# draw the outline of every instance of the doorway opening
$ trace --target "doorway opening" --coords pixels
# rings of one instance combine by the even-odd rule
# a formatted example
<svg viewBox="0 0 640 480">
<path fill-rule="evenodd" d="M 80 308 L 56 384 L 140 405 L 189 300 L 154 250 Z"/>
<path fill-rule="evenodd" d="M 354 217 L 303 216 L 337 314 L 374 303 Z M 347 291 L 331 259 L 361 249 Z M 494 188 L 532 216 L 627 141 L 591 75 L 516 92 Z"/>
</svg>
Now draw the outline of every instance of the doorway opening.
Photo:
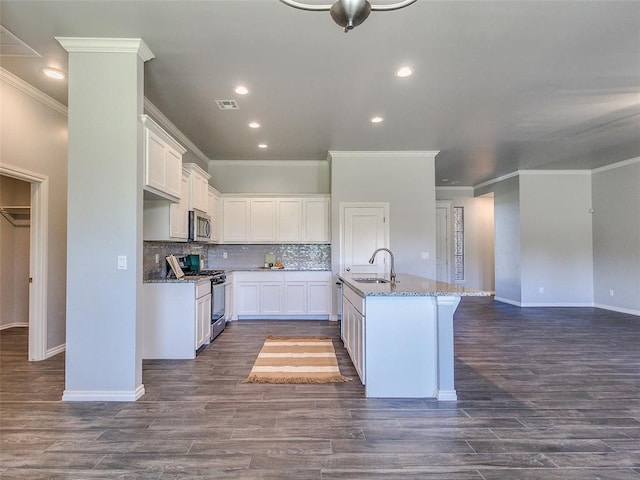
<svg viewBox="0 0 640 480">
<path fill-rule="evenodd" d="M 0 163 L 0 175 L 30 184 L 29 193 L 30 201 L 29 230 L 28 267 L 28 299 L 29 361 L 36 361 L 47 359 L 47 306 L 46 302 L 47 282 L 48 210 L 48 196 L 49 180 L 47 176 L 38 174 L 16 167 Z"/>
</svg>

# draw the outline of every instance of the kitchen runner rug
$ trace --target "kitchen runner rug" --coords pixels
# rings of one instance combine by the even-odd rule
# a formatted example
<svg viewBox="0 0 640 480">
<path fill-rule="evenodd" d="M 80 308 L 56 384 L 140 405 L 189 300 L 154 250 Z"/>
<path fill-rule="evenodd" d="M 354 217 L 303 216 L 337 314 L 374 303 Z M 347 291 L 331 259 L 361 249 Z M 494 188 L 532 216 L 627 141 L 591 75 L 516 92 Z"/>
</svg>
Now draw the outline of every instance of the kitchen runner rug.
<svg viewBox="0 0 640 480">
<path fill-rule="evenodd" d="M 282 337 L 269 335 L 266 339 L 249 376 L 244 382 L 249 383 L 302 384 L 344 382 L 350 379 L 341 375 L 331 337 Z"/>
</svg>

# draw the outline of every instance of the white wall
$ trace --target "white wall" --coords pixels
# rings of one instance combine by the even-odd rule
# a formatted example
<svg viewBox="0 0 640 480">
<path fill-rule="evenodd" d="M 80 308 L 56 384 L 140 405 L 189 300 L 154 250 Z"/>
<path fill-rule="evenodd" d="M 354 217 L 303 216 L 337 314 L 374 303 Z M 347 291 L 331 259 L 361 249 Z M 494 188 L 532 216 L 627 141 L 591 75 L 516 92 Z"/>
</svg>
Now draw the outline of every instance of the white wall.
<svg viewBox="0 0 640 480">
<path fill-rule="evenodd" d="M 5 216 L 0 216 L 0 328 L 19 324 L 28 326 L 29 316 L 29 260 L 30 228 L 26 226 L 14 226 Z M 29 206 L 31 202 L 30 195 L 30 183 L 0 175 L 0 206 Z"/>
<path fill-rule="evenodd" d="M 208 170 L 211 177 L 209 183 L 222 193 L 263 193 L 276 194 L 280 193 L 321 194 L 331 193 L 329 161 L 246 161 L 238 160 L 236 161 L 210 161 Z"/>
<path fill-rule="evenodd" d="M 464 243 L 465 265 L 465 280 L 459 283 L 467 287 L 487 291 L 494 291 L 495 287 L 494 262 L 494 203 L 493 195 L 486 197 L 473 197 L 474 191 L 472 187 L 436 187 L 436 199 L 449 201 L 452 207 L 464 207 Z"/>
<path fill-rule="evenodd" d="M 436 277 L 435 256 L 436 239 L 435 224 L 435 215 L 436 211 L 434 162 L 435 152 L 331 152 L 332 236 L 332 267 L 335 273 L 339 270 L 340 248 L 340 229 L 339 210 L 341 202 L 389 202 L 390 206 L 389 216 L 390 248 L 394 252 L 396 271 L 400 273 L 408 273 L 431 278 Z M 421 252 L 430 252 L 430 260 L 421 260 Z"/>
<path fill-rule="evenodd" d="M 591 171 L 524 171 L 519 174 L 520 186 L 520 252 L 521 274 L 521 301 L 523 306 L 590 306 L 593 301 L 592 216 L 589 211 L 591 207 Z"/>
<path fill-rule="evenodd" d="M 594 301 L 596 305 L 617 310 L 640 314 L 640 158 L 636 158 L 596 170 L 592 174 L 593 210 Z M 610 296 L 610 290 L 614 290 L 614 295 Z"/>
<path fill-rule="evenodd" d="M 492 189 L 494 193 L 494 210 L 495 226 L 494 230 L 495 254 L 495 293 L 496 299 L 519 305 L 521 301 L 521 281 L 520 248 L 520 193 L 518 176 L 492 185 Z"/>
<path fill-rule="evenodd" d="M 67 164 L 67 119 L 64 107 L 5 71 L 0 69 L 0 96 L 2 103 L 0 110 L 0 156 L 2 163 L 49 178 L 48 216 L 47 285 L 47 349 L 52 349 L 65 343 L 66 267 L 67 246 L 66 225 Z"/>
</svg>

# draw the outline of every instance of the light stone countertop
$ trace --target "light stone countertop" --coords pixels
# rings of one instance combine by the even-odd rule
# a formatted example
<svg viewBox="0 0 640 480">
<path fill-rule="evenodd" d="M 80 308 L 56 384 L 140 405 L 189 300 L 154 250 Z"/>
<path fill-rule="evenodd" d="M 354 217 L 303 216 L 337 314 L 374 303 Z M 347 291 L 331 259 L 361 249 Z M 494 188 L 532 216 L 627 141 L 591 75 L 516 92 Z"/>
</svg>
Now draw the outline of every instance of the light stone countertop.
<svg viewBox="0 0 640 480">
<path fill-rule="evenodd" d="M 361 283 L 354 280 L 354 278 L 369 278 L 376 277 L 376 274 L 366 273 L 349 273 L 343 272 L 337 276 L 358 293 L 363 296 L 491 296 L 490 292 L 482 291 L 468 288 L 461 285 L 451 284 L 409 274 L 397 274 L 396 284 L 388 283 Z M 386 279 L 389 280 L 387 275 Z"/>
<path fill-rule="evenodd" d="M 193 275 L 189 276 L 184 276 L 181 280 L 174 277 L 167 278 L 145 279 L 143 283 L 196 283 L 203 280 L 211 280 L 212 276 L 204 275 Z"/>
</svg>

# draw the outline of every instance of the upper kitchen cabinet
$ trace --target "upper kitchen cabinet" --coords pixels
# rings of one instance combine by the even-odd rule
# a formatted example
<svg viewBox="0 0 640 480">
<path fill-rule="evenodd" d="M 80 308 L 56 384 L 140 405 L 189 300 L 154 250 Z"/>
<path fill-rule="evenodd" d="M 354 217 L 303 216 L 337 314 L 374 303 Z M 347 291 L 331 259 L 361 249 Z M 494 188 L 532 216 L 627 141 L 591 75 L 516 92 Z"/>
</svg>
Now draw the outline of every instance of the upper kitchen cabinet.
<svg viewBox="0 0 640 480">
<path fill-rule="evenodd" d="M 330 243 L 329 216 L 329 196 L 321 195 L 292 197 L 239 197 L 231 196 L 223 196 L 223 218 L 222 243 Z"/>
<path fill-rule="evenodd" d="M 192 163 L 188 163 L 183 166 L 189 173 L 189 210 L 198 210 L 203 213 L 207 213 L 209 208 L 208 199 L 208 182 L 210 175 L 197 165 Z"/>
<path fill-rule="evenodd" d="M 224 243 L 232 242 L 241 243 L 248 243 L 250 240 L 250 199 L 246 198 L 222 198 L 222 226 L 222 237 Z"/>
<path fill-rule="evenodd" d="M 219 243 L 221 239 L 221 229 L 222 225 L 220 219 L 221 219 L 220 194 L 215 188 L 209 185 L 208 188 L 208 208 L 207 212 L 211 219 L 211 234 L 210 243 Z"/>
<path fill-rule="evenodd" d="M 303 204 L 303 222 L 304 228 L 303 241 L 311 243 L 326 243 L 330 242 L 330 199 L 327 197 L 315 197 L 311 198 L 305 198 L 302 200 Z"/>
<path fill-rule="evenodd" d="M 154 199 L 161 198 L 176 202 L 180 200 L 182 194 L 181 189 L 182 155 L 187 151 L 147 115 L 141 115 L 141 122 L 144 126 L 144 162 L 145 168 L 144 183 L 145 197 Z"/>
<path fill-rule="evenodd" d="M 143 239 L 146 241 L 187 241 L 188 237 L 188 200 L 186 194 L 176 203 L 171 202 L 164 200 L 149 200 L 144 202 L 143 217 Z M 183 192 L 188 192 L 189 172 L 185 169 L 181 169 L 181 187 Z"/>
</svg>

